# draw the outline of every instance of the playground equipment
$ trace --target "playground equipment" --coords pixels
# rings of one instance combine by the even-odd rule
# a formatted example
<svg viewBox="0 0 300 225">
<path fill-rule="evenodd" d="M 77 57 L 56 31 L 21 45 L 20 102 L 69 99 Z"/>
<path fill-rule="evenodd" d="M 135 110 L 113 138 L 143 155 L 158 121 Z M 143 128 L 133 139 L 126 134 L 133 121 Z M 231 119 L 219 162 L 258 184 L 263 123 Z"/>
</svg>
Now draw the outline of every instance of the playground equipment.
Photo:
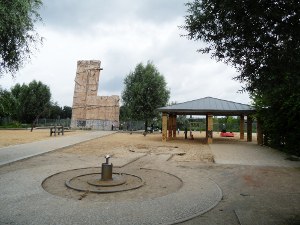
<svg viewBox="0 0 300 225">
<path fill-rule="evenodd" d="M 226 125 L 224 124 L 223 123 L 222 128 L 220 135 L 222 137 L 234 137 L 234 133 L 232 132 L 227 132 L 226 129 Z"/>
<path fill-rule="evenodd" d="M 230 132 L 221 132 L 220 135 L 222 137 L 234 137 L 234 133 Z"/>
</svg>

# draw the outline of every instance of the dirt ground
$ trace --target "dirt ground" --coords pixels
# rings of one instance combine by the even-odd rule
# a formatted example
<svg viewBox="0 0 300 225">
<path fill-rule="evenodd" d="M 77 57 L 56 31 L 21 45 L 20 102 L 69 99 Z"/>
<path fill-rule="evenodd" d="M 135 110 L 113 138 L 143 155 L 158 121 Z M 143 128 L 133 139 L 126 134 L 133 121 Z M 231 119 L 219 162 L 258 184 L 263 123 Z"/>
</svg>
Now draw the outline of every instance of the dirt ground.
<svg viewBox="0 0 300 225">
<path fill-rule="evenodd" d="M 29 130 L 0 130 L 0 148 L 3 147 L 20 144 L 29 143 L 33 142 L 47 139 L 51 138 L 49 129 L 34 129 L 33 132 L 30 132 L 30 128 Z M 70 131 L 66 130 L 64 133 L 64 136 L 74 135 L 79 134 L 84 131 Z"/>
<path fill-rule="evenodd" d="M 182 136 L 179 140 L 172 140 L 165 143 L 161 142 L 161 133 L 152 134 L 148 134 L 145 138 L 142 134 L 138 133 L 128 134 L 130 133 L 118 133 L 106 137 L 79 144 L 70 148 L 63 150 L 64 153 L 69 153 L 85 155 L 94 155 L 97 159 L 108 154 L 113 156 L 115 158 L 121 158 L 138 153 L 159 154 L 171 154 L 172 156 L 171 160 L 180 161 L 191 161 L 212 162 L 214 161 L 212 153 L 208 145 L 202 144 L 200 140 L 184 140 Z"/>
<path fill-rule="evenodd" d="M 109 136 L 104 139 L 97 139 L 79 144 L 65 150 L 62 152 L 84 155 L 93 155 L 97 158 L 104 156 L 108 154 L 113 155 L 113 157 L 120 158 L 137 153 L 145 153 L 162 154 L 167 153 L 173 155 L 171 160 L 180 161 L 191 161 L 212 162 L 214 161 L 212 153 L 208 146 L 208 145 L 203 144 L 205 132 L 199 133 L 201 132 L 194 133 L 194 141 L 189 138 L 185 141 L 183 131 L 178 136 L 177 140 L 171 140 L 166 143 L 161 142 L 161 133 L 149 134 L 145 137 L 140 133 L 118 133 L 112 136 Z M 35 130 L 31 133 L 30 130 L 0 130 L 0 148 L 12 145 L 27 143 L 54 138 L 50 136 L 48 128 L 47 130 Z M 86 131 L 66 131 L 64 136 L 77 135 Z M 238 141 L 237 137 L 235 141 Z"/>
</svg>

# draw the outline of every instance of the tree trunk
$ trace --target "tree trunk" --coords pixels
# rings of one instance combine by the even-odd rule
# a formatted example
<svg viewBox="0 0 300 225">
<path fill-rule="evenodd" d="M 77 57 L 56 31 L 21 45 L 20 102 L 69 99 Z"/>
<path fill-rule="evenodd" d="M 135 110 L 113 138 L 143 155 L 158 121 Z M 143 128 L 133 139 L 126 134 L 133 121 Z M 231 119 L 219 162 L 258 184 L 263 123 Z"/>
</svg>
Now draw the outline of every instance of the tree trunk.
<svg viewBox="0 0 300 225">
<path fill-rule="evenodd" d="M 34 126 L 35 126 L 38 119 L 40 115 L 38 115 L 32 123 L 31 128 L 31 133 L 33 130 Z"/>
<path fill-rule="evenodd" d="M 31 133 L 33 130 L 34 126 L 38 120 L 41 115 L 47 110 L 47 107 L 45 107 L 43 111 L 39 114 L 37 115 L 35 119 L 32 123 L 31 128 Z"/>
<path fill-rule="evenodd" d="M 147 133 L 148 122 L 149 121 L 145 120 L 145 132 Z"/>
</svg>

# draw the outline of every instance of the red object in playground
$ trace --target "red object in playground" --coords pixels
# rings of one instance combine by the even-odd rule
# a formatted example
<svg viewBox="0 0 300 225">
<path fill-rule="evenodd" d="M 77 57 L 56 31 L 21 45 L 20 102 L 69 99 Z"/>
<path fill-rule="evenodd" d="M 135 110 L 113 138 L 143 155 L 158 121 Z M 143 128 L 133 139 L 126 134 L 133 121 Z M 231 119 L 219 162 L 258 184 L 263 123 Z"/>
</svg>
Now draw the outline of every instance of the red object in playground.
<svg viewBox="0 0 300 225">
<path fill-rule="evenodd" d="M 230 132 L 221 132 L 220 135 L 222 137 L 234 137 L 234 133 Z"/>
</svg>

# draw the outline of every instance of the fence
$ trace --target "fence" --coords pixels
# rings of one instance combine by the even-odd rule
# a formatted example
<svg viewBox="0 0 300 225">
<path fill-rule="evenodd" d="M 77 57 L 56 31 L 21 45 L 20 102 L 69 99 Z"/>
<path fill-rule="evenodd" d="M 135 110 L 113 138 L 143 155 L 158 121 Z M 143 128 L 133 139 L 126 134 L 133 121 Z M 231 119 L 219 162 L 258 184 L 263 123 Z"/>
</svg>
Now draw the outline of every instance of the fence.
<svg viewBox="0 0 300 225">
<path fill-rule="evenodd" d="M 71 123 L 71 119 L 67 118 L 68 119 L 53 119 L 41 118 L 43 119 L 38 119 L 36 125 L 36 127 L 45 127 L 57 125 L 61 125 L 65 127 L 70 127 Z"/>
<path fill-rule="evenodd" d="M 118 121 L 104 120 L 100 120 L 72 120 L 71 123 L 71 128 L 79 129 L 83 129 L 100 130 L 118 130 L 119 126 L 120 125 L 116 122 Z"/>
<path fill-rule="evenodd" d="M 66 119 L 53 119 L 41 118 L 43 119 L 38 119 L 36 125 L 34 126 L 39 127 L 44 127 L 58 125 L 62 125 L 65 127 L 70 127 L 71 121 L 72 120 L 68 118 Z M 12 118 L 6 117 L 4 118 L 0 118 L 0 126 L 10 127 L 8 126 L 15 127 L 25 127 L 23 128 L 31 127 L 31 124 L 22 124 L 11 119 Z"/>
<path fill-rule="evenodd" d="M 5 126 L 10 124 L 13 123 L 13 122 L 10 117 L 2 117 L 4 118 L 0 118 L 0 124 L 1 126 Z"/>
<path fill-rule="evenodd" d="M 122 130 L 136 131 L 137 130 L 143 130 L 145 129 L 145 125 L 144 121 L 122 121 L 121 120 L 119 129 Z"/>
<path fill-rule="evenodd" d="M 205 131 L 206 129 L 206 122 L 204 121 L 202 122 L 189 122 L 188 130 L 189 129 L 190 129 L 194 131 Z M 239 132 L 240 130 L 240 126 L 239 122 L 234 122 L 230 123 L 225 123 L 226 131 L 231 132 Z M 223 128 L 223 123 L 215 122 L 213 124 L 213 131 L 220 132 Z M 255 121 L 253 121 L 252 126 L 252 132 L 255 133 L 256 133 L 257 122 Z M 244 126 L 244 130 L 246 133 L 247 127 L 247 123 L 245 120 Z"/>
</svg>

